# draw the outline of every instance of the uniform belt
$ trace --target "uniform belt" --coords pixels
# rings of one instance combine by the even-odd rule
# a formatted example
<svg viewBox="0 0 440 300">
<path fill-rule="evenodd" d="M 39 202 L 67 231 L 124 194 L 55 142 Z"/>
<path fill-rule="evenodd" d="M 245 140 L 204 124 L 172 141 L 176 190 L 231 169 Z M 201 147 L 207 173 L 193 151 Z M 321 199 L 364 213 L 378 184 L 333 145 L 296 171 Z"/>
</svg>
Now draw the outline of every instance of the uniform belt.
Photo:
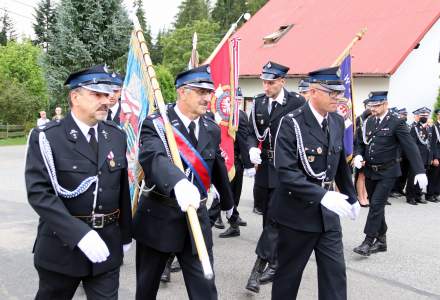
<svg viewBox="0 0 440 300">
<path fill-rule="evenodd" d="M 180 208 L 175 198 L 171 198 L 158 192 L 154 191 L 151 191 L 147 192 L 142 192 L 142 194 L 150 199 L 152 199 L 162 204 L 173 207 Z M 207 199 L 206 197 L 202 199 L 201 198 L 199 208 L 206 206 Z"/>
<path fill-rule="evenodd" d="M 274 150 L 266 149 L 262 149 L 262 156 L 267 158 L 269 159 L 273 159 L 274 157 Z"/>
<path fill-rule="evenodd" d="M 334 180 L 330 181 L 322 181 L 321 186 L 323 188 L 329 191 L 333 191 L 335 190 L 334 185 Z"/>
<path fill-rule="evenodd" d="M 367 162 L 366 166 L 370 168 L 374 171 L 376 172 L 378 171 L 385 170 L 389 168 L 399 162 L 400 162 L 401 159 L 399 158 L 400 159 L 395 159 L 382 164 L 368 164 Z"/>
<path fill-rule="evenodd" d="M 83 221 L 88 224 L 93 228 L 98 229 L 113 223 L 117 221 L 119 218 L 120 212 L 119 208 L 113 212 L 108 214 L 96 214 L 96 213 L 89 216 L 74 216 L 77 218 Z"/>
</svg>

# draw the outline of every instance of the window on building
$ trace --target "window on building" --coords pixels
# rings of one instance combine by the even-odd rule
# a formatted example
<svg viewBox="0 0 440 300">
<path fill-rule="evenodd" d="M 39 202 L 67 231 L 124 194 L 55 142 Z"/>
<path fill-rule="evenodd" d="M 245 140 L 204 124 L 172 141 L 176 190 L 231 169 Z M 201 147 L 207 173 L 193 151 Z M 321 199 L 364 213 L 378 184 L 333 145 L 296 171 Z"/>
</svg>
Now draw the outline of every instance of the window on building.
<svg viewBox="0 0 440 300">
<path fill-rule="evenodd" d="M 268 45 L 277 43 L 294 25 L 292 24 L 286 24 L 288 25 L 284 25 L 280 26 L 278 30 L 264 37 L 263 36 L 264 45 Z"/>
</svg>

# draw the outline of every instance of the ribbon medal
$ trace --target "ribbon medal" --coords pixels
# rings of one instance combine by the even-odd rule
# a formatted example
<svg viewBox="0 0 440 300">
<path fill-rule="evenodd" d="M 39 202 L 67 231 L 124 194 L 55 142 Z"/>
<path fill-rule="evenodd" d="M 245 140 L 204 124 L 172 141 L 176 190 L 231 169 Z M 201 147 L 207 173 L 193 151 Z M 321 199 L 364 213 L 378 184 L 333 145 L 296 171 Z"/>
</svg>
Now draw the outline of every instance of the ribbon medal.
<svg viewBox="0 0 440 300">
<path fill-rule="evenodd" d="M 114 153 L 111 151 L 110 151 L 107 157 L 109 159 L 109 163 L 110 167 L 113 167 L 111 168 L 115 167 L 116 164 L 114 160 Z"/>
</svg>

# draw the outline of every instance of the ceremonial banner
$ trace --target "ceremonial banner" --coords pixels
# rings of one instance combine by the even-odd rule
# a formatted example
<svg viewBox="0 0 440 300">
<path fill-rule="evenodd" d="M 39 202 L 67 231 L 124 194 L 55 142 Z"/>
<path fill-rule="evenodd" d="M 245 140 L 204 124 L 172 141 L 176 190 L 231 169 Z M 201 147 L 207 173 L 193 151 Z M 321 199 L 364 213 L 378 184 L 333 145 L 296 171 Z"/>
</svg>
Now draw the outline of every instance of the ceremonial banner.
<svg viewBox="0 0 440 300">
<path fill-rule="evenodd" d="M 337 110 L 340 115 L 344 118 L 345 127 L 344 138 L 344 142 L 345 154 L 348 162 L 351 160 L 353 152 L 353 141 L 354 131 L 353 122 L 354 118 L 353 113 L 352 83 L 351 60 L 351 56 L 349 52 L 348 54 L 343 60 L 340 65 L 340 77 L 344 82 L 345 90 L 344 97 L 338 100 L 338 106 Z"/>
<path fill-rule="evenodd" d="M 126 155 L 128 163 L 128 176 L 130 188 L 130 193 L 133 209 L 137 204 L 135 198 L 137 199 L 136 188 L 143 177 L 143 172 L 141 167 L 138 162 L 139 142 L 140 129 L 143 121 L 147 115 L 150 107 L 153 107 L 153 98 L 150 90 L 149 83 L 143 61 L 143 56 L 135 35 L 133 31 L 130 44 L 127 63 L 126 74 L 121 94 L 121 101 L 120 126 L 126 132 L 127 138 L 127 151 Z"/>
<path fill-rule="evenodd" d="M 220 147 L 227 167 L 229 179 L 231 180 L 235 177 L 234 156 L 234 145 L 235 133 L 238 127 L 238 106 L 235 99 L 235 91 L 238 84 L 238 39 L 227 39 L 211 61 L 210 64 L 212 78 L 215 86 L 215 91 L 211 101 L 211 110 L 214 114 L 215 118 L 221 129 L 221 143 Z"/>
</svg>

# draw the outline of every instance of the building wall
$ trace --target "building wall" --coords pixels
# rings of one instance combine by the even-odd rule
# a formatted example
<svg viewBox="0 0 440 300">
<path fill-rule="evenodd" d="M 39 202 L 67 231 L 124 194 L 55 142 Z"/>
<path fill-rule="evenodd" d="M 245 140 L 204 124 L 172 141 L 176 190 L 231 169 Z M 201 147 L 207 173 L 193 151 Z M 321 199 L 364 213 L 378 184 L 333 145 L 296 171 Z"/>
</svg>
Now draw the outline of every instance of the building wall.
<svg viewBox="0 0 440 300">
<path fill-rule="evenodd" d="M 419 47 L 411 52 L 405 60 L 391 77 L 390 81 L 389 98 L 392 105 L 400 107 L 406 107 L 409 113 L 420 107 L 425 106 L 432 109 L 439 91 L 440 83 L 440 65 L 439 61 L 440 57 L 440 20 L 438 20 L 435 25 L 431 28 L 421 41 Z"/>
</svg>

